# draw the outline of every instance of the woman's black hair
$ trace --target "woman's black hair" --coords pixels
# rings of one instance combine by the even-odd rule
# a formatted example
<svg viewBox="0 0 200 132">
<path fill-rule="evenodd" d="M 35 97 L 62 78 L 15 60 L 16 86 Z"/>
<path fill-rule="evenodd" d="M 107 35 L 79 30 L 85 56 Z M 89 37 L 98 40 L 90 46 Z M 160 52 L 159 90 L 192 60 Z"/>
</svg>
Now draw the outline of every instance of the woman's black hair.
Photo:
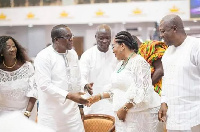
<svg viewBox="0 0 200 132">
<path fill-rule="evenodd" d="M 10 36 L 0 36 L 0 63 L 2 63 L 4 58 L 2 55 L 4 50 L 5 50 L 6 44 L 7 44 L 6 42 L 10 39 L 14 42 L 17 49 L 16 58 L 17 60 L 23 62 L 21 63 L 25 63 L 27 61 L 31 61 L 27 55 L 25 48 L 22 47 L 15 39 Z"/>
<path fill-rule="evenodd" d="M 131 34 L 129 32 L 125 31 L 122 31 L 118 33 L 117 34 L 115 37 L 115 41 L 120 44 L 124 43 L 128 48 L 133 50 L 135 50 L 133 51 L 137 53 L 138 49 L 138 44 L 136 40 L 134 39 L 133 38 Z"/>
</svg>

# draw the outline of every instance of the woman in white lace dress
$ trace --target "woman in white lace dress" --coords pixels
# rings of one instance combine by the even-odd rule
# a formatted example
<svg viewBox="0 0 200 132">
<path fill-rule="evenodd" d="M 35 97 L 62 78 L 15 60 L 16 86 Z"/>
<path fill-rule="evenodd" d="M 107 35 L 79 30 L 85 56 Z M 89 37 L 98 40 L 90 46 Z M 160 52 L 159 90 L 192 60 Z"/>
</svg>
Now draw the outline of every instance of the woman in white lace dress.
<svg viewBox="0 0 200 132">
<path fill-rule="evenodd" d="M 29 59 L 24 48 L 13 38 L 9 36 L 0 36 L 0 117 L 6 114 L 9 114 L 16 111 L 20 112 L 26 116 L 29 117 L 34 106 L 36 99 L 36 89 L 34 86 L 33 76 L 34 74 L 34 69 L 33 65 L 29 62 Z"/>
<path fill-rule="evenodd" d="M 109 91 L 94 96 L 89 99 L 91 104 L 105 98 L 110 98 L 113 104 L 113 109 L 115 113 L 115 126 L 116 132 L 162 132 L 164 127 L 159 123 L 158 119 L 157 114 L 160 104 L 160 99 L 159 95 L 155 93 L 152 84 L 150 67 L 148 63 L 141 56 L 136 54 L 138 49 L 136 40 L 133 40 L 130 33 L 125 31 L 121 31 L 116 35 L 114 40 L 114 44 L 112 44 L 114 54 L 118 60 L 123 60 L 117 65 L 116 69 L 112 75 L 111 80 L 111 84 L 107 87 Z"/>
</svg>

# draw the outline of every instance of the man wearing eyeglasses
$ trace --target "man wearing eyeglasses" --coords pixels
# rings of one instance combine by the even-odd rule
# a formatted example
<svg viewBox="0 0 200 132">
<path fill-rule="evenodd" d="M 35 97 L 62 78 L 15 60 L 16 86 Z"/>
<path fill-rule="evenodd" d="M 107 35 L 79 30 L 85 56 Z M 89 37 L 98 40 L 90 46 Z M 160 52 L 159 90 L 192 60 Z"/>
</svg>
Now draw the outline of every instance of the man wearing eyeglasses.
<svg viewBox="0 0 200 132">
<path fill-rule="evenodd" d="M 117 61 L 112 51 L 112 49 L 110 45 L 111 41 L 111 29 L 108 25 L 104 24 L 98 26 L 96 32 L 95 36 L 96 40 L 96 45 L 85 51 L 82 55 L 80 61 L 81 72 L 82 82 L 84 86 L 84 87 L 88 92 L 90 95 L 95 94 L 101 93 L 106 90 L 105 89 L 107 84 L 109 84 L 112 72 L 113 72 L 117 64 Z M 85 107 L 84 110 L 85 114 L 104 114 L 113 115 L 112 104 L 107 100 L 102 100 L 95 104 L 90 107 Z M 93 92 L 91 91 L 93 88 Z"/>
<path fill-rule="evenodd" d="M 82 98 L 83 93 L 80 92 L 81 86 L 80 84 L 81 80 L 81 76 L 79 70 L 78 61 L 78 57 L 76 53 L 72 48 L 73 44 L 72 42 L 73 38 L 70 28 L 64 25 L 58 25 L 53 28 L 51 32 L 51 36 L 53 44 L 42 50 L 37 56 L 34 63 L 36 71 L 36 81 L 38 88 L 38 97 L 39 103 L 38 116 L 38 123 L 42 125 L 46 126 L 58 132 L 84 132 L 84 129 L 80 114 L 79 108 L 77 103 L 84 104 L 88 103 L 88 101 Z"/>
</svg>

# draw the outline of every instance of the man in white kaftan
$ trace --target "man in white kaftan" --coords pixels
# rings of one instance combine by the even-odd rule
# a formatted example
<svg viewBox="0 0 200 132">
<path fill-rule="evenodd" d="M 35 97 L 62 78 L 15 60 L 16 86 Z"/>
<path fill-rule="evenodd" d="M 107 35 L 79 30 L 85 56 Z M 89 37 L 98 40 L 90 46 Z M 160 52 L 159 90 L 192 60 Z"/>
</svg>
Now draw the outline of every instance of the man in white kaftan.
<svg viewBox="0 0 200 132">
<path fill-rule="evenodd" d="M 162 102 L 161 108 L 159 112 L 159 119 L 163 121 L 167 121 L 167 128 L 168 132 L 200 132 L 200 42 L 197 38 L 191 37 L 186 35 L 184 30 L 182 21 L 180 17 L 176 15 L 168 15 L 162 19 L 160 26 L 161 36 L 169 47 L 166 51 L 162 59 L 164 71 L 163 83 L 162 88 L 163 90 L 161 98 L 161 104 Z"/>
<path fill-rule="evenodd" d="M 80 75 L 78 63 L 78 57 L 76 53 L 72 48 L 72 34 L 70 30 L 67 26 L 63 25 L 57 25 L 52 29 L 51 34 L 53 44 L 42 50 L 37 56 L 34 63 L 36 70 L 36 80 L 38 87 L 38 97 L 39 101 L 38 118 L 38 123 L 42 125 L 46 126 L 58 132 L 84 132 L 84 129 L 80 114 L 79 108 L 77 103 L 85 104 L 85 103 L 89 102 L 80 96 L 84 93 L 79 92 L 81 87 L 80 82 Z"/>
<path fill-rule="evenodd" d="M 87 89 L 87 85 L 91 86 L 88 84 L 93 83 L 93 93 L 96 94 L 101 93 L 106 90 L 103 88 L 110 82 L 111 76 L 118 62 L 113 53 L 110 45 L 111 39 L 111 30 L 109 26 L 104 24 L 98 26 L 97 29 L 95 37 L 97 42 L 97 45 L 96 45 L 84 52 L 82 56 L 81 55 L 80 63 L 81 71 L 82 83 Z M 85 107 L 84 110 L 85 114 L 103 114 L 114 115 L 112 108 L 112 104 L 107 100 L 101 100 L 95 104 L 90 107 Z"/>
</svg>

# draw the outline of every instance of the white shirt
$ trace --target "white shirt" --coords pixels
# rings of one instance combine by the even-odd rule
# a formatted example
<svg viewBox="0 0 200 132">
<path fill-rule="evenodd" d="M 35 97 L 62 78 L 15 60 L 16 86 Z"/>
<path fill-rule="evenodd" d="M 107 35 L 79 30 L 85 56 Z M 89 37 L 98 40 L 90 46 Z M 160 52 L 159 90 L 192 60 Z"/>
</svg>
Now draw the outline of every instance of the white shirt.
<svg viewBox="0 0 200 132">
<path fill-rule="evenodd" d="M 190 128 L 199 124 L 200 124 L 200 42 L 198 39 L 188 36 L 181 45 L 177 47 L 171 46 L 167 49 L 162 59 L 162 62 L 164 70 L 164 74 L 162 88 L 163 89 L 162 93 L 161 102 L 166 102 L 168 106 L 167 117 L 167 129 L 172 130 L 190 130 Z"/>
<path fill-rule="evenodd" d="M 105 91 L 104 87 L 109 83 L 111 79 L 111 75 L 113 72 L 118 62 L 113 53 L 113 52 L 110 45 L 109 48 L 109 50 L 105 53 L 100 51 L 97 49 L 97 45 L 94 46 L 83 53 L 80 60 L 81 74 L 83 87 L 86 84 L 93 82 L 94 83 L 93 88 L 93 95 L 95 95 L 101 93 Z M 91 107 L 87 108 L 86 107 L 84 108 L 85 114 L 106 114 L 113 115 L 113 113 L 112 106 L 108 100 L 102 100 L 92 105 Z"/>
<path fill-rule="evenodd" d="M 78 63 L 78 56 L 74 50 L 69 50 L 65 53 L 59 53 L 55 51 L 51 45 L 40 52 L 37 56 L 34 61 L 36 72 L 36 82 L 38 86 L 38 96 L 39 102 L 38 119 L 38 123 L 49 127 L 58 132 L 62 132 L 66 131 L 71 132 L 83 132 L 84 130 L 82 121 L 80 116 L 80 112 L 77 103 L 73 102 L 72 100 L 66 99 L 68 92 L 76 92 L 80 91 L 81 86 L 80 85 L 80 75 Z"/>
</svg>

